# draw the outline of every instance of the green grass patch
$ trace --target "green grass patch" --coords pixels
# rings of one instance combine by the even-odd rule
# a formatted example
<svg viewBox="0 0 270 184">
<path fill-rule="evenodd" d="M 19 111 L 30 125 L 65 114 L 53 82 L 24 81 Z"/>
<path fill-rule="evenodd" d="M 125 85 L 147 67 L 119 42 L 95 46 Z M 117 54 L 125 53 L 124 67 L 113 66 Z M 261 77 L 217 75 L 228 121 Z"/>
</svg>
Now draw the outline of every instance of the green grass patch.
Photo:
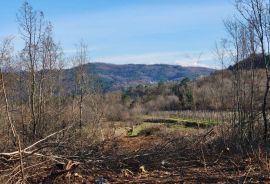
<svg viewBox="0 0 270 184">
<path fill-rule="evenodd" d="M 188 122 L 194 123 L 199 125 L 203 125 L 205 126 L 200 126 L 200 128 L 206 127 L 210 127 L 219 124 L 217 121 L 208 119 L 192 118 L 171 117 L 165 118 L 167 117 L 158 117 L 148 116 L 144 116 L 145 121 L 150 120 L 155 120 L 155 122 L 150 122 L 152 121 L 147 122 L 143 122 L 143 123 L 133 127 L 133 131 L 128 134 L 130 136 L 137 136 L 143 131 L 150 128 L 161 127 L 163 126 L 164 127 L 170 128 L 176 130 L 183 131 L 188 129 L 192 129 L 196 128 L 196 126 L 192 127 L 187 127 L 186 124 Z M 173 121 L 173 123 L 166 123 L 166 121 Z"/>
<path fill-rule="evenodd" d="M 212 126 L 220 124 L 221 123 L 217 121 L 212 119 L 204 118 L 200 118 L 194 117 L 190 118 L 186 117 L 178 117 L 174 116 L 170 117 L 166 117 L 152 116 L 146 115 L 141 118 L 145 120 L 150 119 L 154 119 L 167 120 L 171 120 L 175 121 L 179 123 L 188 122 L 195 122 L 199 124 L 203 124 Z"/>
<path fill-rule="evenodd" d="M 133 127 L 133 131 L 128 135 L 131 136 L 138 136 L 140 133 L 141 132 L 146 129 L 154 127 L 159 127 L 163 125 L 162 123 L 147 123 L 145 122 L 141 124 Z"/>
</svg>

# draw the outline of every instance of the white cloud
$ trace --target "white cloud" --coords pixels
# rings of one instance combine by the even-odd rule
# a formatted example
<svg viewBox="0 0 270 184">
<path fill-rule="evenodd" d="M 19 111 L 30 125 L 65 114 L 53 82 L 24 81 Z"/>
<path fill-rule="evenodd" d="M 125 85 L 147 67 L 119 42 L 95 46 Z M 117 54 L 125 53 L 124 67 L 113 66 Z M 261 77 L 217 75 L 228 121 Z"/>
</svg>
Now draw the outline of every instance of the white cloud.
<svg viewBox="0 0 270 184">
<path fill-rule="evenodd" d="M 168 52 L 150 53 L 134 55 L 111 56 L 105 57 L 100 57 L 94 58 L 93 57 L 92 62 L 99 62 L 117 64 L 169 64 L 173 65 L 190 66 L 199 66 L 204 67 L 219 68 L 218 63 L 215 63 L 215 59 L 213 54 L 211 53 L 206 53 L 190 51 L 186 51 L 188 52 Z"/>
<path fill-rule="evenodd" d="M 68 49 L 64 49 L 63 51 L 66 55 L 75 54 L 77 50 L 76 48 L 70 48 Z M 87 49 L 90 53 L 93 51 L 95 51 L 100 49 L 103 47 L 93 46 L 88 46 Z"/>
</svg>

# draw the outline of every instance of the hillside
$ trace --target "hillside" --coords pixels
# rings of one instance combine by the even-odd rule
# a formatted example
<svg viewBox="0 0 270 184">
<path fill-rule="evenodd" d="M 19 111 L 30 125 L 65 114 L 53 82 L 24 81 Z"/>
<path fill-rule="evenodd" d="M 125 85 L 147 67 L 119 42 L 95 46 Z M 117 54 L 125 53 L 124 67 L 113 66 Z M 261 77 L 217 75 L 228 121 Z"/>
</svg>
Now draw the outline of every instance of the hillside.
<svg viewBox="0 0 270 184">
<path fill-rule="evenodd" d="M 180 80 L 186 77 L 193 79 L 193 78 L 197 78 L 203 76 L 207 76 L 215 70 L 210 68 L 198 67 L 184 67 L 177 65 L 171 65 L 157 64 L 153 65 L 135 64 L 119 65 L 100 63 L 89 63 L 84 66 L 88 74 L 92 74 L 98 78 L 102 85 L 104 90 L 109 91 L 107 90 L 117 89 L 128 86 L 143 83 L 155 83 L 161 81 L 171 81 Z M 64 71 L 65 79 L 67 81 L 73 81 L 76 68 L 72 68 Z"/>
<path fill-rule="evenodd" d="M 263 58 L 263 55 L 261 54 L 257 54 L 255 55 L 251 55 L 245 59 L 242 60 L 235 64 L 228 67 L 229 70 L 246 69 L 246 70 L 255 69 L 261 69 L 265 68 L 265 62 Z M 267 60 L 269 60 L 269 56 L 267 56 Z"/>
</svg>

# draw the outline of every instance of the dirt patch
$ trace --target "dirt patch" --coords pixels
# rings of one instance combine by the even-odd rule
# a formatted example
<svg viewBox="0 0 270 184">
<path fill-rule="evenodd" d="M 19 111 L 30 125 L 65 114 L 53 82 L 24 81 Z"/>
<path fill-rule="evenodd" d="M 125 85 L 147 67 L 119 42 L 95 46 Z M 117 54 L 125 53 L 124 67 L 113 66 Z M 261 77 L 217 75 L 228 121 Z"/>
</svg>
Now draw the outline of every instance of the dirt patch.
<svg viewBox="0 0 270 184">
<path fill-rule="evenodd" d="M 150 149 L 162 142 L 162 138 L 161 137 L 150 135 L 152 136 L 147 136 L 129 137 L 124 137 L 118 140 L 117 145 L 119 150 L 122 150 L 120 151 L 126 153 L 135 152 L 141 150 Z"/>
<path fill-rule="evenodd" d="M 138 135 L 141 136 L 149 136 L 157 134 L 161 131 L 161 128 L 159 127 L 149 127 L 151 128 L 142 129 L 144 130 L 140 131 Z"/>
</svg>

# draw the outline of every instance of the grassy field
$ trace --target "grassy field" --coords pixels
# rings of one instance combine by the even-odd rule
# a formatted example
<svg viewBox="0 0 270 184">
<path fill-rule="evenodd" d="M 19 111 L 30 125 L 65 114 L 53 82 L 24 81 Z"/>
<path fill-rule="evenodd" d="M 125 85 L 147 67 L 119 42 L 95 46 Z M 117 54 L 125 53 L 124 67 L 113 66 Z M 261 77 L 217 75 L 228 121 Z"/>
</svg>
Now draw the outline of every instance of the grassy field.
<svg viewBox="0 0 270 184">
<path fill-rule="evenodd" d="M 154 133 L 152 132 L 157 131 L 160 129 L 168 129 L 171 131 L 194 131 L 194 129 L 205 129 L 210 128 L 221 123 L 216 120 L 203 118 L 198 118 L 184 117 L 186 118 L 174 116 L 169 117 L 159 116 L 149 116 L 149 115 L 143 117 L 143 122 L 136 125 L 132 127 L 132 131 L 129 131 L 128 135 L 131 136 L 137 136 L 141 134 L 142 133 L 147 133 L 147 129 L 149 134 Z"/>
</svg>

